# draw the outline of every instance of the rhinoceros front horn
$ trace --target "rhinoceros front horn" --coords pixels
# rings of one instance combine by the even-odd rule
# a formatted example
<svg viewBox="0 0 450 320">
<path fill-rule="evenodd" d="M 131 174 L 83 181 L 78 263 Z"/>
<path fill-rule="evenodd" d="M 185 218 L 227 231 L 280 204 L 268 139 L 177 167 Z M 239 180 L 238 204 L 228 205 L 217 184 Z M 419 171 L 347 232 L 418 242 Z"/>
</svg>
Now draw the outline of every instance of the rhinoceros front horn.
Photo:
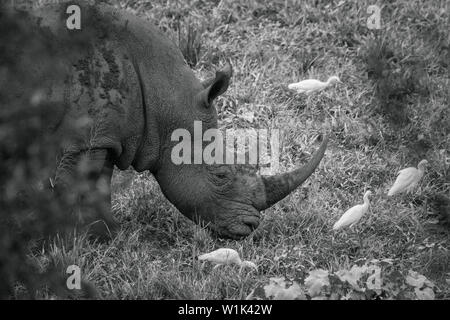
<svg viewBox="0 0 450 320">
<path fill-rule="evenodd" d="M 255 208 L 261 211 L 266 209 L 284 198 L 297 188 L 301 184 L 311 175 L 319 164 L 324 155 L 328 141 L 328 137 L 325 137 L 320 147 L 313 156 L 311 160 L 304 166 L 287 173 L 270 176 L 261 176 L 264 192 L 262 193 L 255 193 L 261 196 L 257 198 L 254 203 Z"/>
</svg>

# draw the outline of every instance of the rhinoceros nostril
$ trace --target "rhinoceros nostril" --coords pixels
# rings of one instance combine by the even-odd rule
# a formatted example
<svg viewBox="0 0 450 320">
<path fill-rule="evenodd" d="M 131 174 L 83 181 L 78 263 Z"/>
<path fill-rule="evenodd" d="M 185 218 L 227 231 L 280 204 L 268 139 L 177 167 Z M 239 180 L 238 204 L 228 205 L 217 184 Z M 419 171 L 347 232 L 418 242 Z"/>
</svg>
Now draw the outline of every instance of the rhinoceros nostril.
<svg viewBox="0 0 450 320">
<path fill-rule="evenodd" d="M 243 219 L 243 223 L 250 228 L 251 231 L 254 231 L 259 225 L 259 218 L 255 217 L 248 217 L 250 218 L 245 218 Z"/>
<path fill-rule="evenodd" d="M 254 231 L 257 227 L 258 226 L 253 223 L 245 223 L 245 225 L 249 227 L 251 231 Z"/>
</svg>

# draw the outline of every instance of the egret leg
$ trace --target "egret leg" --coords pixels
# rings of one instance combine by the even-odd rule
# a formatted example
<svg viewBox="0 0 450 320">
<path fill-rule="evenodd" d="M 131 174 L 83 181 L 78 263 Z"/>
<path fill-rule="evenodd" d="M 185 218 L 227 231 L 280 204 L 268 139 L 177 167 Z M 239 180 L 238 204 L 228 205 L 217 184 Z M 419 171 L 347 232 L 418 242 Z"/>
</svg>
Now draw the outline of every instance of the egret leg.
<svg viewBox="0 0 450 320">
<path fill-rule="evenodd" d="M 308 93 L 306 99 L 306 108 L 304 108 L 308 110 L 310 106 L 311 102 L 311 97 Z"/>
<path fill-rule="evenodd" d="M 360 232 L 357 230 L 357 234 L 358 234 L 360 249 L 361 247 L 362 249 L 363 245 Z"/>
<path fill-rule="evenodd" d="M 349 227 L 353 232 L 357 234 L 359 245 L 361 249 L 363 247 L 362 242 L 361 235 L 357 228 L 355 228 L 354 229 L 355 224 L 350 225 Z M 356 231 L 354 230 L 356 229 Z"/>
<path fill-rule="evenodd" d="M 360 249 L 361 248 L 363 247 L 362 239 L 361 238 L 361 234 L 357 228 L 355 232 L 357 233 Z"/>
</svg>

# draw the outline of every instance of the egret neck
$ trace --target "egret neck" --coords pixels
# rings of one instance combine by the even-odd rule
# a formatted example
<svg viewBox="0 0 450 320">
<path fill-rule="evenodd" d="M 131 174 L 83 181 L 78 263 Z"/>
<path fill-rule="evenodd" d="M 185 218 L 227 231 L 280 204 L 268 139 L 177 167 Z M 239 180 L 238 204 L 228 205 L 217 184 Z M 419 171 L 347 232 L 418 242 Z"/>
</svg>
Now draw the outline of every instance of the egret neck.
<svg viewBox="0 0 450 320">
<path fill-rule="evenodd" d="M 364 206 L 367 208 L 368 208 L 370 204 L 369 197 L 369 196 L 371 193 L 372 192 L 368 191 L 364 194 L 363 198 L 364 202 Z"/>
<path fill-rule="evenodd" d="M 418 165 L 418 169 L 422 177 L 425 171 L 425 167 L 428 162 L 426 161 L 428 160 L 422 160 Z"/>
</svg>

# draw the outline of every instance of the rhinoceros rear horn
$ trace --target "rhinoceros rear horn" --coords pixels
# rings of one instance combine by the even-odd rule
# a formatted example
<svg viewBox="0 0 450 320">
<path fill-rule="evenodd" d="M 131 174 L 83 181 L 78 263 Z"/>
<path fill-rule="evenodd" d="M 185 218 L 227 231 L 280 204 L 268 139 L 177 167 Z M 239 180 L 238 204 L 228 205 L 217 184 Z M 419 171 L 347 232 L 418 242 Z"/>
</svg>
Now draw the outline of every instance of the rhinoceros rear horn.
<svg viewBox="0 0 450 320">
<path fill-rule="evenodd" d="M 258 195 L 259 198 L 254 200 L 255 208 L 259 210 L 265 210 L 284 198 L 297 188 L 301 184 L 311 175 L 319 164 L 324 155 L 328 142 L 328 138 L 326 135 L 320 147 L 313 156 L 311 160 L 304 166 L 287 173 L 270 176 L 261 176 L 264 191 L 262 195 Z"/>
<path fill-rule="evenodd" d="M 210 105 L 214 99 L 215 99 L 226 91 L 229 85 L 232 74 L 232 68 L 230 63 L 226 63 L 228 64 L 221 70 L 216 71 L 216 75 L 214 79 L 211 79 L 204 82 L 203 85 L 206 89 L 201 93 L 206 101 L 207 105 Z"/>
</svg>

